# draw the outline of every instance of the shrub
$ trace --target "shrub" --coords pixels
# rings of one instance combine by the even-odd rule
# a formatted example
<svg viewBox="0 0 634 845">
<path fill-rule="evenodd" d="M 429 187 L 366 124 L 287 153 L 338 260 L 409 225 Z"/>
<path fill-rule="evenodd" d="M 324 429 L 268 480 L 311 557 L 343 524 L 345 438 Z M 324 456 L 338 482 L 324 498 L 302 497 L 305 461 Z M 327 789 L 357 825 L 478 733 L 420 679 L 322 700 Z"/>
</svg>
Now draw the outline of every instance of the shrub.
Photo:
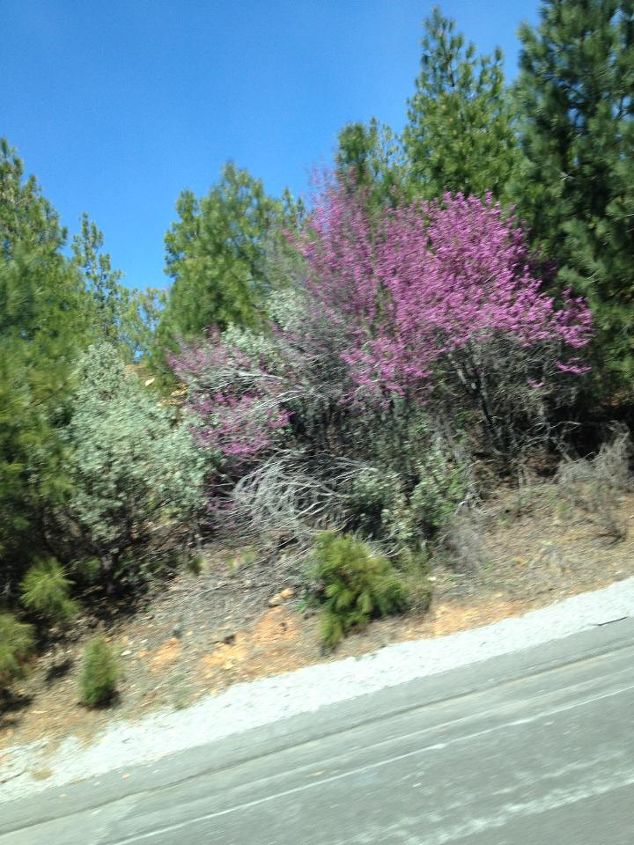
<svg viewBox="0 0 634 845">
<path fill-rule="evenodd" d="M 348 514 L 353 528 L 369 538 L 379 540 L 388 535 L 392 534 L 396 515 L 403 512 L 404 498 L 401 482 L 396 473 L 377 466 L 364 466 L 353 480 L 347 503 Z"/>
<path fill-rule="evenodd" d="M 632 478 L 629 467 L 629 463 L 632 446 L 628 431 L 617 429 L 611 440 L 602 445 L 597 455 L 591 459 L 567 460 L 560 465 L 557 475 L 558 489 L 571 506 L 585 512 L 587 518 L 598 526 L 603 535 L 617 542 L 625 539 L 628 529 L 627 521 L 622 516 L 619 509 L 621 496 L 632 489 Z"/>
<path fill-rule="evenodd" d="M 21 597 L 22 603 L 26 608 L 51 621 L 66 622 L 76 615 L 79 605 L 67 595 L 72 584 L 66 576 L 63 569 L 55 559 L 46 559 L 38 562 L 30 568 L 21 584 Z"/>
<path fill-rule="evenodd" d="M 349 535 L 341 535 L 334 532 L 323 532 L 317 539 L 314 550 L 314 576 L 317 583 L 317 597 L 322 609 L 321 639 L 324 650 L 332 650 L 353 629 L 363 627 L 372 619 L 402 612 L 409 606 L 410 596 L 406 586 L 386 557 L 373 554 L 368 546 Z"/>
<path fill-rule="evenodd" d="M 425 461 L 418 466 L 419 479 L 410 497 L 410 506 L 415 524 L 424 527 L 427 534 L 434 533 L 443 527 L 469 495 L 471 486 L 467 467 L 450 460 L 437 443 L 433 445 Z"/>
<path fill-rule="evenodd" d="M 34 645 L 33 629 L 30 625 L 20 622 L 12 615 L 8 613 L 0 613 L 0 687 L 21 673 L 24 661 L 28 656 Z"/>
<path fill-rule="evenodd" d="M 459 462 L 449 456 L 437 438 L 426 437 L 415 444 L 408 440 L 403 444 L 400 459 L 402 464 L 410 464 L 409 474 L 385 467 L 397 463 L 378 453 L 377 464 L 364 466 L 353 480 L 347 502 L 347 508 L 353 528 L 368 537 L 382 542 L 391 553 L 415 548 L 438 533 L 464 501 L 472 495 L 473 485 L 466 461 Z M 409 492 L 405 483 L 409 481 Z"/>
<path fill-rule="evenodd" d="M 99 637 L 89 642 L 85 649 L 82 668 L 79 681 L 81 702 L 89 707 L 96 707 L 105 705 L 111 702 L 116 694 L 117 682 L 119 678 L 119 669 L 115 657 L 111 648 L 103 638 Z"/>
<path fill-rule="evenodd" d="M 206 462 L 194 442 L 188 419 L 177 418 L 175 409 L 160 404 L 152 393 L 143 387 L 135 374 L 125 367 L 113 347 L 103 345 L 90 348 L 80 362 L 73 417 L 66 431 L 68 473 L 73 486 L 59 518 L 73 545 L 67 552 L 99 564 L 101 580 L 109 589 L 116 585 L 133 585 L 146 578 L 168 558 L 173 558 L 174 546 L 185 547 L 194 532 L 203 501 L 202 493 Z"/>
<path fill-rule="evenodd" d="M 428 549 L 425 545 L 420 544 L 416 547 L 411 547 L 403 549 L 394 560 L 400 576 L 408 592 L 408 610 L 415 614 L 423 614 L 429 609 L 432 599 L 433 589 L 429 578 L 431 567 Z"/>
<path fill-rule="evenodd" d="M 253 333 L 231 328 L 222 336 L 213 331 L 206 342 L 195 347 L 184 347 L 178 355 L 169 359 L 175 373 L 187 386 L 187 405 L 200 421 L 197 431 L 197 441 L 212 453 L 222 476 L 237 480 L 272 451 L 288 423 L 289 416 L 283 405 L 283 380 L 275 371 L 279 364 L 273 344 Z"/>
<path fill-rule="evenodd" d="M 438 549 L 442 557 L 447 557 L 447 562 L 452 568 L 461 573 L 473 575 L 486 564 L 487 558 L 484 540 L 485 530 L 483 514 L 476 510 L 463 507 L 456 511 L 447 521 L 442 530 Z"/>
<path fill-rule="evenodd" d="M 533 445 L 552 442 L 553 406 L 560 406 L 587 367 L 578 358 L 591 336 L 591 316 L 584 302 L 564 293 L 558 302 L 544 293 L 532 271 L 523 232 L 491 199 L 447 195 L 440 201 L 369 213 L 361 191 L 351 192 L 335 184 L 320 197 L 301 236 L 292 238 L 304 261 L 296 291 L 269 300 L 270 326 L 261 334 L 230 327 L 180 351 L 170 362 L 176 375 L 186 386 L 186 407 L 198 417 L 197 441 L 212 455 L 215 469 L 207 489 L 217 526 L 245 529 L 251 541 L 260 532 L 283 543 L 296 540 L 304 549 L 322 528 L 356 532 L 383 544 L 388 555 L 417 546 L 435 534 L 474 491 L 469 455 L 478 453 L 509 470 Z"/>
<path fill-rule="evenodd" d="M 524 232 L 493 200 L 447 194 L 440 200 L 388 210 L 378 219 L 367 211 L 362 192 L 350 192 L 338 185 L 326 187 L 309 219 L 310 227 L 299 243 L 306 261 L 306 285 L 313 311 L 341 329 L 347 340 L 341 352 L 355 386 L 350 399 L 388 404 L 398 395 L 411 405 L 423 401 L 451 416 L 466 410 L 476 415 L 489 448 L 507 457 L 518 451 L 518 439 L 528 425 L 541 427 L 544 403 L 588 368 L 577 357 L 592 337 L 591 316 L 586 304 L 565 291 L 558 304 L 541 290 L 540 281 L 532 274 Z"/>
</svg>

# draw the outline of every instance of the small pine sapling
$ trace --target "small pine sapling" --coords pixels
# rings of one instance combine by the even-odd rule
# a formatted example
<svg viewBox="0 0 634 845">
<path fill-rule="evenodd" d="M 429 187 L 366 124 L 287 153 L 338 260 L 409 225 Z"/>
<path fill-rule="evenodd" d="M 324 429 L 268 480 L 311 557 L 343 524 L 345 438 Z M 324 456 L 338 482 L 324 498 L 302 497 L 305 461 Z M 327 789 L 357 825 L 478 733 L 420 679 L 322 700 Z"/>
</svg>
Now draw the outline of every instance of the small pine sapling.
<svg viewBox="0 0 634 845">
<path fill-rule="evenodd" d="M 119 668 L 111 647 L 101 636 L 89 642 L 85 649 L 83 664 L 79 681 L 81 702 L 91 708 L 108 705 L 115 697 L 119 676 Z"/>
<path fill-rule="evenodd" d="M 317 539 L 314 550 L 315 568 L 315 580 L 320 586 L 318 595 L 322 610 L 321 638 L 324 650 L 331 651 L 351 630 L 365 627 L 372 619 L 399 613 L 407 609 L 409 602 L 409 591 L 385 556 L 374 555 L 368 546 L 350 535 L 340 535 L 334 532 L 324 532 Z"/>
</svg>

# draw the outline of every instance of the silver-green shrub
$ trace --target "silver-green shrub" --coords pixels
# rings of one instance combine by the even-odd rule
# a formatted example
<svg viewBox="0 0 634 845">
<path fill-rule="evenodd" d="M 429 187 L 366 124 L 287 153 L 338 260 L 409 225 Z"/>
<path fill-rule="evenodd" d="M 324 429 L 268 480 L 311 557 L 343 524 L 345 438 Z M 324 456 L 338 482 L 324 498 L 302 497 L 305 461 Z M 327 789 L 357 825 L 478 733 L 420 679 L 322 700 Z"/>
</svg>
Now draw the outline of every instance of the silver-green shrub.
<svg viewBox="0 0 634 845">
<path fill-rule="evenodd" d="M 354 479 L 346 504 L 352 527 L 367 537 L 382 541 L 386 547 L 399 551 L 417 546 L 436 535 L 464 502 L 468 499 L 472 485 L 466 463 L 460 463 L 446 454 L 439 443 L 431 443 L 427 446 L 425 457 L 418 457 L 414 448 L 409 447 L 415 460 L 411 460 L 413 483 L 408 492 L 403 480 L 395 470 L 386 468 L 380 464 L 365 466 Z M 404 450 L 404 459 L 413 457 Z"/>
<path fill-rule="evenodd" d="M 62 517 L 69 535 L 74 537 L 84 559 L 99 562 L 98 573 L 107 587 L 142 579 L 171 557 L 178 556 L 190 537 L 203 503 L 202 493 L 206 464 L 192 437 L 190 420 L 176 416 L 175 409 L 165 405 L 141 383 L 131 367 L 126 367 L 112 346 L 103 344 L 89 348 L 79 363 L 77 387 L 72 418 L 65 432 L 68 451 L 66 461 L 72 487 Z"/>
</svg>

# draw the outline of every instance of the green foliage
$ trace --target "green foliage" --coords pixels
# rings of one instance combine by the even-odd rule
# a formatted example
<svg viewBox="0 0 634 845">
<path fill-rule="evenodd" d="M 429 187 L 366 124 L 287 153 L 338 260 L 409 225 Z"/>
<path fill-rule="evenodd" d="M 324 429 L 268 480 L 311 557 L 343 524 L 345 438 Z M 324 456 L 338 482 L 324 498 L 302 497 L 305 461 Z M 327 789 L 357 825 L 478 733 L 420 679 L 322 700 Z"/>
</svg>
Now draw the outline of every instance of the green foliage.
<svg viewBox="0 0 634 845">
<path fill-rule="evenodd" d="M 321 589 L 319 596 L 322 609 L 322 621 L 321 634 L 323 647 L 328 650 L 332 649 L 353 629 L 365 626 L 372 619 L 402 612 L 409 606 L 410 597 L 406 586 L 387 559 L 372 553 L 368 546 L 349 535 L 340 535 L 334 532 L 323 532 L 316 540 L 314 552 L 314 576 Z"/>
<path fill-rule="evenodd" d="M 163 348 L 175 351 L 181 338 L 188 339 L 199 335 L 210 326 L 226 327 L 230 322 L 242 327 L 259 323 L 259 310 L 270 287 L 266 272 L 266 255 L 271 233 L 282 218 L 283 206 L 266 195 L 261 182 L 230 163 L 225 166 L 220 180 L 204 198 L 197 199 L 191 191 L 183 191 L 177 202 L 178 220 L 166 234 L 166 271 L 173 281 L 167 304 L 160 320 L 154 362 L 159 368 Z"/>
<path fill-rule="evenodd" d="M 20 622 L 12 615 L 8 613 L 0 613 L 0 688 L 13 678 L 21 674 L 24 662 L 33 648 L 34 642 L 33 630 L 31 626 Z"/>
<path fill-rule="evenodd" d="M 542 5 L 539 27 L 521 27 L 522 50 L 516 96 L 521 117 L 521 139 L 526 161 L 513 191 L 521 213 L 532 229 L 534 246 L 558 266 L 555 290 L 570 286 L 588 298 L 599 330 L 594 350 L 613 373 L 620 373 L 625 384 L 634 370 L 632 258 L 634 241 L 634 107 L 634 9 L 630 0 L 547 0 Z"/>
<path fill-rule="evenodd" d="M 88 337 L 87 300 L 80 276 L 61 252 L 65 235 L 51 206 L 41 195 L 34 177 L 24 180 L 22 163 L 4 140 L 0 144 L 0 587 L 10 597 L 15 597 L 17 587 L 32 555 L 37 554 L 42 541 L 44 516 L 63 499 L 69 485 L 63 467 L 63 444 L 59 436 L 59 428 L 66 420 L 74 358 Z"/>
<path fill-rule="evenodd" d="M 456 457 L 446 440 L 433 431 L 426 413 L 412 409 L 407 413 L 402 408 L 400 417 L 382 421 L 370 438 L 373 452 L 372 461 L 355 476 L 346 503 L 351 528 L 369 538 L 380 542 L 393 554 L 416 549 L 435 537 L 459 506 L 471 494 L 473 485 L 467 460 Z"/>
<path fill-rule="evenodd" d="M 416 481 L 408 495 L 405 491 L 404 481 L 398 474 L 383 467 L 370 467 L 364 470 L 355 478 L 348 502 L 348 510 L 355 528 L 369 538 L 378 540 L 398 550 L 411 549 L 435 536 L 453 514 L 468 492 L 469 487 L 466 468 L 450 462 L 439 447 L 427 455 L 427 460 L 417 466 Z"/>
<path fill-rule="evenodd" d="M 492 56 L 476 56 L 476 47 L 455 31 L 455 23 L 435 8 L 430 18 L 425 21 L 425 32 L 422 42 L 421 70 L 416 82 L 416 91 L 409 103 L 408 122 L 404 131 L 404 141 L 410 164 L 414 192 L 429 198 L 439 197 L 447 191 L 483 196 L 490 190 L 496 198 L 505 199 L 509 178 L 518 164 L 518 148 L 513 126 L 513 115 L 504 82 L 502 53 L 498 48 Z"/>
<path fill-rule="evenodd" d="M 54 254 L 64 245 L 66 234 L 54 209 L 44 197 L 34 176 L 25 179 L 23 163 L 5 138 L 0 138 L 0 254 L 5 261 L 15 257 L 16 253 L 25 247 Z"/>
<path fill-rule="evenodd" d="M 404 548 L 395 560 L 395 565 L 398 569 L 399 575 L 407 590 L 408 596 L 408 610 L 415 614 L 423 614 L 429 609 L 432 599 L 433 592 L 431 583 L 429 579 L 430 569 L 429 555 L 427 549 L 423 544 L 415 548 Z"/>
<path fill-rule="evenodd" d="M 310 254 L 292 248 L 283 230 L 303 231 L 307 210 L 287 192 L 280 202 L 267 196 L 261 182 L 229 163 L 206 197 L 183 191 L 165 243 L 170 292 L 127 290 L 104 248 L 103 234 L 85 214 L 66 255 L 67 235 L 56 213 L 7 141 L 0 140 L 0 592 L 10 607 L 17 603 L 46 621 L 69 620 L 77 610 L 68 576 L 107 588 L 133 587 L 171 567 L 200 564 L 189 552 L 201 509 L 207 468 L 195 441 L 202 429 L 143 385 L 142 367 L 151 366 L 167 380 L 169 354 L 215 325 L 237 367 L 225 373 L 210 365 L 210 382 L 232 391 L 243 364 L 280 389 L 264 395 L 284 417 L 284 453 L 257 465 L 241 489 L 242 502 L 254 502 L 255 525 L 269 518 L 278 537 L 333 523 L 378 542 L 405 570 L 397 574 L 389 561 L 349 535 L 321 534 L 315 549 L 316 578 L 322 585 L 324 647 L 331 648 L 353 628 L 412 603 L 424 606 L 429 594 L 420 563 L 432 538 L 441 537 L 459 565 L 472 566 L 481 556 L 478 532 L 458 509 L 471 493 L 471 476 L 453 443 L 487 441 L 471 419 L 472 404 L 459 415 L 452 392 L 459 379 L 484 408 L 492 453 L 521 455 L 552 422 L 549 409 L 573 402 L 560 386 L 524 389 L 541 365 L 529 358 L 505 382 L 505 346 L 494 342 L 436 367 L 439 404 L 426 403 L 424 417 L 410 388 L 371 409 L 359 391 L 352 403 L 345 383 L 352 337 L 376 346 L 392 273 L 371 296 L 372 319 L 349 330 L 319 309 L 313 315 L 305 283 Z M 369 211 L 368 255 L 373 250 L 380 213 L 415 197 L 435 198 L 448 191 L 515 201 L 557 298 L 568 285 L 588 298 L 596 318 L 595 373 L 611 390 L 606 371 L 630 391 L 634 371 L 632 258 L 634 251 L 634 9 L 630 0 L 543 0 L 539 27 L 522 27 L 521 72 L 511 98 L 504 83 L 502 54 L 480 55 L 437 8 L 425 23 L 420 70 L 402 139 L 374 120 L 346 125 L 339 134 L 334 176 L 344 198 L 360 189 Z M 626 472 L 628 455 L 603 450 L 595 461 L 576 462 L 560 470 L 560 484 L 614 538 L 624 535 L 617 472 Z M 17 674 L 33 645 L 32 628 L 4 612 L 0 616 L 0 681 Z M 86 656 L 84 701 L 95 704 L 112 696 L 118 672 L 106 642 L 95 641 Z M 230 432 L 214 387 L 205 401 L 212 431 Z M 351 277 L 363 272 L 364 255 L 344 245 Z M 254 441 L 238 414 L 232 424 L 242 439 Z M 341 272 L 330 274 L 337 297 L 343 292 Z M 278 518 L 291 497 L 286 525 Z M 229 485 L 226 474 L 218 486 L 224 496 Z M 378 274 L 374 259 L 368 277 Z"/>
<path fill-rule="evenodd" d="M 72 262 L 81 275 L 87 296 L 88 317 L 93 329 L 92 333 L 94 342 L 107 342 L 116 346 L 122 356 L 129 362 L 148 355 L 153 346 L 154 338 L 167 298 L 166 291 L 160 289 L 136 290 L 121 284 L 122 272 L 112 268 L 110 255 L 103 251 L 104 235 L 85 213 L 81 219 L 81 229 L 79 234 L 74 236 L 71 245 L 73 257 Z"/>
<path fill-rule="evenodd" d="M 348 124 L 338 134 L 338 147 L 336 153 L 336 169 L 339 180 L 350 185 L 353 190 L 361 189 L 369 192 L 369 208 L 395 204 L 403 198 L 408 173 L 407 162 L 400 138 L 388 126 L 380 124 L 374 117 L 367 125 L 359 122 Z"/>
<path fill-rule="evenodd" d="M 126 289 L 121 319 L 120 334 L 120 341 L 126 358 L 151 363 L 152 356 L 156 354 L 156 335 L 167 301 L 167 293 L 166 289 L 149 288 L 145 290 Z"/>
<path fill-rule="evenodd" d="M 72 554 L 82 551 L 84 558 L 100 560 L 101 578 L 105 585 L 132 584 L 146 576 L 171 556 L 179 540 L 184 545 L 192 535 L 201 505 L 205 465 L 200 452 L 194 444 L 188 419 L 175 420 L 173 409 L 158 402 L 153 393 L 145 389 L 130 367 L 126 368 L 113 347 L 103 344 L 90 348 L 79 362 L 73 416 L 65 431 L 68 453 L 65 466 L 73 485 L 60 518 L 62 531 L 73 538 Z"/>
<path fill-rule="evenodd" d="M 109 704 L 116 694 L 117 684 L 120 674 L 118 665 L 112 649 L 104 639 L 100 637 L 91 641 L 85 648 L 82 667 L 79 682 L 81 703 L 89 707 L 97 707 Z"/>
<path fill-rule="evenodd" d="M 385 539 L 391 532 L 391 516 L 400 506 L 404 506 L 404 497 L 402 483 L 397 474 L 382 467 L 369 466 L 360 471 L 353 481 L 347 508 L 353 527 L 362 534 L 371 539 Z"/>
<path fill-rule="evenodd" d="M 122 273 L 112 268 L 109 254 L 103 252 L 104 237 L 102 233 L 86 214 L 81 216 L 81 226 L 80 233 L 74 236 L 71 244 L 73 263 L 82 275 L 86 289 L 92 302 L 96 338 L 118 344 L 122 313 L 124 309 L 125 290 L 120 283 Z"/>
<path fill-rule="evenodd" d="M 66 576 L 63 569 L 55 559 L 44 559 L 34 564 L 28 571 L 21 584 L 21 602 L 29 610 L 50 621 L 68 622 L 78 611 L 78 604 L 68 596 L 72 583 Z"/>
<path fill-rule="evenodd" d="M 419 479 L 411 494 L 409 501 L 413 521 L 421 534 L 419 527 L 423 526 L 422 533 L 437 532 L 453 515 L 458 507 L 468 494 L 470 485 L 466 466 L 450 461 L 441 447 L 436 443 L 430 450 L 424 462 L 419 467 Z"/>
</svg>

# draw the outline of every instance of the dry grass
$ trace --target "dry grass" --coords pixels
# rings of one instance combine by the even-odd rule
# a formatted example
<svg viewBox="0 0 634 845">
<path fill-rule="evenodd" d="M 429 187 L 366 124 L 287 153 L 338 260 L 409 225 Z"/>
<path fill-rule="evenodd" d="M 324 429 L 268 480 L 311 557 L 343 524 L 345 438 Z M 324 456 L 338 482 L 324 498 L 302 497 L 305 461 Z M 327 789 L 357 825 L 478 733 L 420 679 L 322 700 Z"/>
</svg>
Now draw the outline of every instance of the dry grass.
<svg viewBox="0 0 634 845">
<path fill-rule="evenodd" d="M 580 512 L 591 522 L 596 525 L 601 534 L 615 542 L 623 541 L 627 535 L 628 521 L 621 508 L 624 496 L 633 489 L 631 472 L 629 468 L 632 446 L 628 431 L 618 429 L 611 440 L 603 445 L 597 455 L 593 459 L 569 460 L 562 463 L 557 474 L 557 488 L 568 508 L 561 511 L 569 513 L 573 518 Z"/>
</svg>

